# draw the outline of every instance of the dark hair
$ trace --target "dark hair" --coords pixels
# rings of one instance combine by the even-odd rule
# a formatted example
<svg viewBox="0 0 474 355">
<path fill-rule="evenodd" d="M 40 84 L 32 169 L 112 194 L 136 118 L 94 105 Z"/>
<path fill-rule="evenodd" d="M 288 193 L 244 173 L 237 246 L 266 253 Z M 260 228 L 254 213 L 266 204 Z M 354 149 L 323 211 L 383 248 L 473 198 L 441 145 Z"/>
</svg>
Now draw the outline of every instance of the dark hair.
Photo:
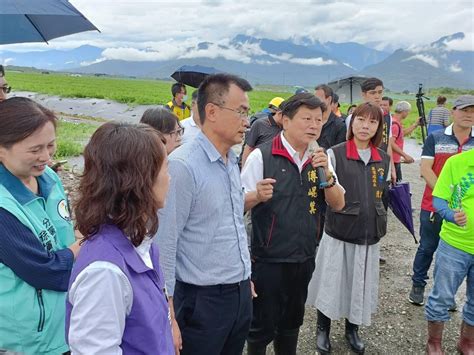
<svg viewBox="0 0 474 355">
<path fill-rule="evenodd" d="M 326 104 L 314 95 L 310 93 L 301 93 L 292 96 L 286 100 L 285 99 L 284 105 L 280 106 L 283 115 L 289 117 L 287 118 L 293 119 L 293 118 L 301 106 L 306 107 L 310 109 L 315 109 L 319 107 L 324 112 L 326 109 Z"/>
<path fill-rule="evenodd" d="M 3 65 L 0 65 L 0 77 L 4 77 L 5 75 L 5 71 Z"/>
<path fill-rule="evenodd" d="M 198 91 L 197 89 L 193 91 L 191 98 L 193 102 L 197 102 L 198 95 Z"/>
<path fill-rule="evenodd" d="M 20 97 L 13 97 L 0 102 L 0 146 L 7 148 L 25 139 L 49 122 L 53 124 L 55 128 L 57 119 L 53 112 L 32 100 L 28 98 Z"/>
<path fill-rule="evenodd" d="M 339 95 L 335 93 L 332 95 L 332 103 L 338 103 L 339 105 Z"/>
<path fill-rule="evenodd" d="M 183 88 L 186 94 L 186 87 L 183 83 L 177 82 L 178 83 L 174 83 L 171 88 L 171 91 L 173 98 L 179 93 L 180 93 L 181 89 Z"/>
<path fill-rule="evenodd" d="M 173 114 L 168 108 L 162 107 L 157 107 L 155 108 L 150 108 L 145 111 L 140 119 L 140 123 L 148 124 L 149 125 L 158 131 L 164 134 L 168 134 L 175 130 L 176 123 L 178 123 L 178 127 L 182 127 L 176 115 Z"/>
<path fill-rule="evenodd" d="M 358 106 L 354 104 L 353 104 L 349 106 L 347 110 L 347 115 L 349 115 L 349 112 L 351 108 L 354 108 Z"/>
<path fill-rule="evenodd" d="M 166 157 L 165 147 L 161 141 L 159 133 L 149 126 L 141 124 L 135 124 L 108 122 L 99 127 L 92 136 L 84 151 L 84 169 L 78 190 L 78 198 L 74 205 L 76 220 L 76 226 L 83 235 L 85 240 L 92 238 L 99 230 L 101 225 L 108 223 L 113 223 L 127 235 L 134 246 L 139 246 L 146 236 L 155 234 L 158 228 L 158 221 L 157 212 L 159 204 L 152 191 L 160 170 Z"/>
<path fill-rule="evenodd" d="M 361 85 L 361 88 L 362 92 L 366 92 L 370 90 L 374 90 L 377 86 L 382 86 L 383 88 L 383 83 L 380 79 L 373 77 L 374 78 L 369 78 L 364 81 Z"/>
<path fill-rule="evenodd" d="M 350 121 L 348 133 L 348 140 L 354 139 L 354 136 L 352 128 L 355 117 L 359 116 L 371 118 L 376 118 L 379 124 L 375 135 L 371 138 L 371 142 L 373 145 L 378 147 L 382 140 L 383 134 L 383 124 L 384 120 L 382 111 L 379 107 L 367 102 L 357 106 L 353 113 Z"/>
<path fill-rule="evenodd" d="M 387 96 L 383 96 L 385 97 L 382 97 L 382 101 L 387 101 L 389 102 L 389 106 L 392 106 L 393 104 L 393 99 Z"/>
<path fill-rule="evenodd" d="M 323 84 L 321 84 L 315 87 L 315 91 L 320 90 L 321 90 L 324 92 L 325 98 L 331 97 L 332 100 L 334 93 L 332 89 L 332 88 L 327 85 Z"/>
<path fill-rule="evenodd" d="M 198 91 L 198 110 L 201 124 L 205 123 L 206 115 L 205 109 L 208 103 L 213 103 L 221 105 L 225 105 L 224 97 L 228 94 L 231 83 L 235 85 L 245 92 L 251 91 L 252 87 L 248 81 L 235 75 L 224 73 L 220 73 L 207 76 L 205 80 L 200 85 Z"/>
<path fill-rule="evenodd" d="M 442 96 L 438 96 L 437 101 L 437 105 L 444 105 L 446 103 L 447 99 L 446 97 Z"/>
</svg>

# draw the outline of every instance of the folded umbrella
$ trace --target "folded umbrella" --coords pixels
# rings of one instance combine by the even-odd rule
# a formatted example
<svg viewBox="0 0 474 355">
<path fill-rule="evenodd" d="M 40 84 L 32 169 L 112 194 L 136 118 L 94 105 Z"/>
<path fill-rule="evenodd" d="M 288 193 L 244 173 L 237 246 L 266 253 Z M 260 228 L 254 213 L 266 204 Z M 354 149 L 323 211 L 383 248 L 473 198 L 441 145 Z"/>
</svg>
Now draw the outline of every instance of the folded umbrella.
<svg viewBox="0 0 474 355">
<path fill-rule="evenodd" d="M 209 67 L 197 65 L 188 66 L 190 65 L 184 65 L 175 71 L 171 76 L 174 79 L 179 82 L 192 87 L 197 88 L 205 78 L 209 75 L 221 72 L 212 67 Z"/>
<path fill-rule="evenodd" d="M 413 237 L 416 243 L 418 243 L 415 236 L 411 201 L 410 187 L 408 182 L 401 182 L 403 183 L 398 183 L 389 188 L 389 206 L 394 214 L 405 227 L 406 227 Z"/>
<path fill-rule="evenodd" d="M 88 20 L 72 5 L 66 0 L 0 0 L 0 44 L 6 44 L 32 42 L 46 42 L 51 39 L 85 31 L 94 30 L 100 31 Z"/>
</svg>

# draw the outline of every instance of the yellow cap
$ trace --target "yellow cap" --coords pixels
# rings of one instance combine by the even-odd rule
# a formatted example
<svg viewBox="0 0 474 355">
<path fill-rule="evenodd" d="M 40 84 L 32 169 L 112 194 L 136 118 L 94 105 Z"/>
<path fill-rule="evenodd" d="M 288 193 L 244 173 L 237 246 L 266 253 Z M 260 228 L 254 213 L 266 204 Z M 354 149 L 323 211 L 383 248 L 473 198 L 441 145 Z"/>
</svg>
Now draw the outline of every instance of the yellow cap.
<svg viewBox="0 0 474 355">
<path fill-rule="evenodd" d="M 269 107 L 273 106 L 277 108 L 279 108 L 280 104 L 284 101 L 284 99 L 280 97 L 274 97 L 269 103 Z"/>
</svg>

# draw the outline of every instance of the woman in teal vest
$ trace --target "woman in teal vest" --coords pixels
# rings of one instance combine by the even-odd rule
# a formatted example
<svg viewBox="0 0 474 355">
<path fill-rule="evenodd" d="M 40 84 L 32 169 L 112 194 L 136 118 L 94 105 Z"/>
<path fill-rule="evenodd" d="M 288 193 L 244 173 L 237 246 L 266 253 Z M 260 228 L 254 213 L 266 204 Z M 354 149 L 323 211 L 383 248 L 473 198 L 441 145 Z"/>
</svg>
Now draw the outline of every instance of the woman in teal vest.
<svg viewBox="0 0 474 355">
<path fill-rule="evenodd" d="M 79 250 L 79 244 L 74 241 L 74 234 L 64 190 L 58 177 L 47 165 L 56 148 L 55 141 L 56 118 L 53 113 L 30 99 L 16 97 L 0 102 L 0 349 L 27 354 L 61 354 L 69 351 L 65 341 L 65 298 L 73 262 Z"/>
</svg>

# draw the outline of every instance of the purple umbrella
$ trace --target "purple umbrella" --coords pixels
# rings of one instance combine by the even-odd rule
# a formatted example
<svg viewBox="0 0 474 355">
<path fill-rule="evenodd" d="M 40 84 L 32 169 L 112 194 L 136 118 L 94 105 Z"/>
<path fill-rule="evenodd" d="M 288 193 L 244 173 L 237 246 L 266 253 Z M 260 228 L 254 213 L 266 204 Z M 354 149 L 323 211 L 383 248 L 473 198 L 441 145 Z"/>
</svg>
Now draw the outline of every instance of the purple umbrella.
<svg viewBox="0 0 474 355">
<path fill-rule="evenodd" d="M 408 230 L 412 235 L 416 243 L 418 243 L 415 236 L 413 218 L 412 213 L 411 196 L 409 184 L 408 182 L 402 182 L 390 187 L 389 192 L 390 199 L 389 200 L 389 206 L 395 215 L 399 220 Z"/>
</svg>

